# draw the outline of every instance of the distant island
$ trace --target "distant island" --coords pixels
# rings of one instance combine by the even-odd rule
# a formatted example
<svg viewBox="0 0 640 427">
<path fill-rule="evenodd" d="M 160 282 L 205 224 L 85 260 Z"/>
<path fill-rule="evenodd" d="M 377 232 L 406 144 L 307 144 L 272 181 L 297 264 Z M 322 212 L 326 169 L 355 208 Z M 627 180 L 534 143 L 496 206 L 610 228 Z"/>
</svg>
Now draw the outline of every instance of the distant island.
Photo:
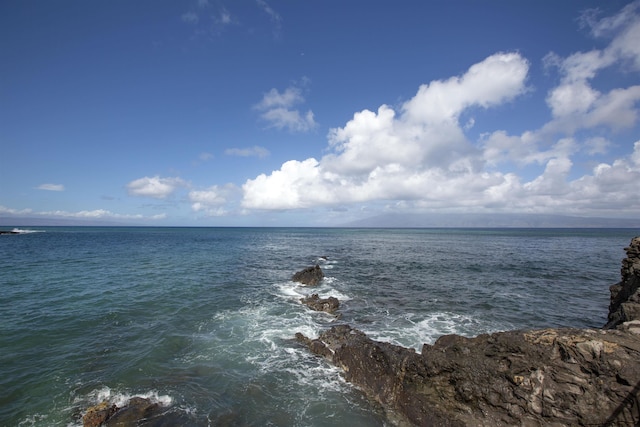
<svg viewBox="0 0 640 427">
<path fill-rule="evenodd" d="M 336 222 L 332 224 L 306 224 L 306 228 L 316 226 L 342 228 L 640 228 L 640 219 L 626 218 L 585 217 L 545 214 L 528 214 L 454 213 L 389 213 L 347 222 Z M 117 221 L 102 219 L 77 219 L 33 216 L 29 217 L 6 215 L 0 217 L 0 227 L 49 226 L 161 226 L 153 222 L 135 221 Z M 188 224 L 175 224 L 171 226 L 192 226 Z M 216 226 L 216 224 L 201 225 L 202 226 Z"/>
<path fill-rule="evenodd" d="M 442 213 L 412 214 L 390 213 L 351 222 L 341 225 L 345 227 L 380 228 L 511 228 L 640 228 L 640 219 L 620 218 L 585 217 L 544 214 L 488 214 Z"/>
</svg>

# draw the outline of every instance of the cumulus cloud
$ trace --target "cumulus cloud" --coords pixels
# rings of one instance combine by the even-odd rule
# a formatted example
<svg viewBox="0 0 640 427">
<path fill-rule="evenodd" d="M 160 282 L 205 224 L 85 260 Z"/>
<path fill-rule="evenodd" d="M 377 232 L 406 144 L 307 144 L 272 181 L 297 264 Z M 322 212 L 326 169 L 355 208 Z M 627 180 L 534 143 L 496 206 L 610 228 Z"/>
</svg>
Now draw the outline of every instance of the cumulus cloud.
<svg viewBox="0 0 640 427">
<path fill-rule="evenodd" d="M 294 85 L 281 92 L 274 88 L 265 94 L 260 102 L 253 107 L 260 112 L 261 118 L 268 123 L 268 127 L 280 129 L 286 129 L 292 132 L 305 132 L 313 129 L 318 125 L 315 121 L 313 112 L 309 110 L 305 113 L 293 107 L 304 102 L 303 87 Z M 308 79 L 302 79 L 302 86 L 308 85 Z"/>
<path fill-rule="evenodd" d="M 60 184 L 44 183 L 46 184 L 42 184 L 37 187 L 36 188 L 40 190 L 52 191 L 56 191 L 61 192 L 59 191 L 64 191 L 65 189 L 64 185 Z"/>
<path fill-rule="evenodd" d="M 471 106 L 490 107 L 512 99 L 526 91 L 527 61 L 518 53 L 498 53 L 473 66 L 463 75 L 442 81 L 434 81 L 427 85 L 422 85 L 415 96 L 403 104 L 397 113 L 391 106 L 383 105 L 375 112 L 365 110 L 355 114 L 344 127 L 330 130 L 329 145 L 332 151 L 320 160 L 290 161 L 269 175 L 264 174 L 244 184 L 243 206 L 249 208 L 286 209 L 352 201 L 409 199 L 413 200 L 445 197 L 450 191 L 449 186 L 463 177 L 476 176 L 477 180 L 467 183 L 466 188 L 477 188 L 477 182 L 493 183 L 497 178 L 489 174 L 481 175 L 480 153 L 466 138 L 459 122 L 460 113 Z"/>
<path fill-rule="evenodd" d="M 256 157 L 263 158 L 269 156 L 270 152 L 266 148 L 256 145 L 256 146 L 245 148 L 232 148 L 225 150 L 225 154 L 233 156 L 246 157 Z"/>
<path fill-rule="evenodd" d="M 614 17 L 600 20 L 589 17 L 594 36 L 611 38 L 606 49 L 580 52 L 564 57 L 551 53 L 544 58 L 544 65 L 560 73 L 559 84 L 547 92 L 546 103 L 551 113 L 551 120 L 539 128 L 512 135 L 501 129 L 482 134 L 477 141 L 470 140 L 466 133 L 474 124 L 464 113 L 472 108 L 491 108 L 515 101 L 528 91 L 527 80 L 530 63 L 520 53 L 497 53 L 473 65 L 463 74 L 421 85 L 415 95 L 397 108 L 382 104 L 376 111 L 364 110 L 356 113 L 344 126 L 329 130 L 327 152 L 323 157 L 286 161 L 279 169 L 246 181 L 243 186 L 242 207 L 249 209 L 294 209 L 385 201 L 421 209 L 456 209 L 532 212 L 561 212 L 575 214 L 617 212 L 633 213 L 640 209 L 640 141 L 635 143 L 633 152 L 610 161 L 599 163 L 582 176 L 575 172 L 576 156 L 592 156 L 605 153 L 612 146 L 608 134 L 637 125 L 639 121 L 637 106 L 640 96 L 640 86 L 621 87 L 607 90 L 596 89 L 592 81 L 603 69 L 617 65 L 635 64 L 640 56 L 636 45 L 630 41 L 640 25 L 637 2 Z M 266 111 L 299 102 L 301 94 L 295 90 L 280 92 L 273 90 L 260 103 Z M 523 166 L 528 168 L 527 178 L 518 174 Z M 599 131 L 590 135 L 586 132 L 595 128 Z"/>
<path fill-rule="evenodd" d="M 547 102 L 555 119 L 547 125 L 547 130 L 571 133 L 581 128 L 610 127 L 617 130 L 633 126 L 638 120 L 638 110 L 635 105 L 640 101 L 640 85 L 613 89 L 606 93 L 594 89 L 591 82 L 598 73 L 604 69 L 618 64 L 622 67 L 629 65 L 630 71 L 640 71 L 640 2 L 635 1 L 624 8 L 614 16 L 598 19 L 599 10 L 589 10 L 580 18 L 583 25 L 589 27 L 594 37 L 611 39 L 609 45 L 603 49 L 596 49 L 586 52 L 578 52 L 563 58 L 552 52 L 545 57 L 544 62 L 547 67 L 557 67 L 561 75 L 561 84 L 548 93 Z"/>
<path fill-rule="evenodd" d="M 188 184 L 180 178 L 174 177 L 166 178 L 162 178 L 158 176 L 150 177 L 145 177 L 134 180 L 128 183 L 126 186 L 130 195 L 140 196 L 161 199 L 165 198 L 175 192 L 179 187 L 183 187 Z"/>
</svg>

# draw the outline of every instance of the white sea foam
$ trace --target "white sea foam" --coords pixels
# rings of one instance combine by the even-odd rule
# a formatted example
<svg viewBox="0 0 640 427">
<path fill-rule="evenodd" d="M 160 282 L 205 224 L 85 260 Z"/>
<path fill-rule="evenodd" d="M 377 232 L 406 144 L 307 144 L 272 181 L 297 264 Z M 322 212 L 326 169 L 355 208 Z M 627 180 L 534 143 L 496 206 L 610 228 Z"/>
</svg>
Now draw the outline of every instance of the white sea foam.
<svg viewBox="0 0 640 427">
<path fill-rule="evenodd" d="M 24 234 L 35 233 L 44 232 L 44 230 L 38 230 L 26 229 L 14 228 L 11 230 L 13 233 Z"/>
<path fill-rule="evenodd" d="M 87 397 L 92 403 L 96 404 L 105 401 L 115 404 L 119 407 L 123 407 L 134 397 L 139 397 L 147 399 L 154 403 L 158 403 L 163 406 L 170 406 L 173 402 L 173 397 L 166 395 L 160 395 L 157 391 L 153 390 L 141 393 L 132 393 L 125 391 L 113 391 L 108 385 L 89 393 Z"/>
<path fill-rule="evenodd" d="M 301 286 L 292 282 L 287 282 L 273 285 L 273 294 L 278 299 L 263 301 L 259 304 L 248 305 L 237 310 L 228 310 L 214 314 L 210 326 L 211 352 L 209 357 L 213 359 L 222 357 L 232 360 L 243 360 L 256 370 L 252 375 L 247 366 L 237 365 L 235 369 L 241 370 L 242 374 L 257 378 L 284 375 L 288 376 L 292 393 L 302 394 L 304 390 L 317 398 L 318 393 L 344 391 L 344 387 L 349 387 L 340 376 L 337 369 L 314 356 L 305 348 L 294 341 L 295 334 L 299 332 L 314 339 L 335 318 L 325 313 L 314 312 L 299 304 L 282 304 L 282 299 L 293 301 L 307 295 L 310 288 Z"/>
<path fill-rule="evenodd" d="M 298 283 L 290 281 L 276 284 L 274 287 L 276 296 L 289 300 L 299 301 L 301 298 L 306 297 L 312 294 L 318 294 L 320 298 L 327 298 L 332 296 L 336 298 L 341 302 L 347 301 L 351 299 L 349 295 L 337 289 L 335 285 L 339 282 L 331 277 L 326 277 L 316 286 L 308 286 Z"/>
<path fill-rule="evenodd" d="M 438 312 L 425 315 L 420 315 L 412 313 L 406 313 L 400 316 L 389 316 L 383 321 L 377 322 L 373 325 L 366 325 L 361 328 L 368 336 L 375 340 L 382 341 L 415 349 L 420 352 L 424 343 L 432 344 L 441 336 L 449 334 L 456 334 L 469 337 L 484 333 L 496 332 L 505 329 L 497 325 L 481 321 L 470 316 L 447 312 Z"/>
</svg>

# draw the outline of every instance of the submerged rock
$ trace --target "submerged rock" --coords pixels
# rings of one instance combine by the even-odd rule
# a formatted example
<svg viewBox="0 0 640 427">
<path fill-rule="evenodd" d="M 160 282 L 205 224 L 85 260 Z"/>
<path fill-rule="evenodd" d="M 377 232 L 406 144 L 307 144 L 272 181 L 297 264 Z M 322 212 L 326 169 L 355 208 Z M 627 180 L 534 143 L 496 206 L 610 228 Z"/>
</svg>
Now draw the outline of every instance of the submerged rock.
<svg viewBox="0 0 640 427">
<path fill-rule="evenodd" d="M 295 273 L 292 277 L 292 281 L 301 283 L 306 285 L 313 286 L 317 285 L 324 277 L 324 273 L 318 264 L 312 267 L 308 267 L 302 270 Z"/>
<path fill-rule="evenodd" d="M 313 353 L 323 357 L 343 370 L 344 377 L 385 408 L 390 416 L 418 426 L 540 426 L 545 425 L 568 426 L 635 426 L 640 424 L 640 318 L 636 317 L 640 276 L 640 238 L 635 238 L 627 250 L 627 257 L 623 262 L 622 281 L 613 287 L 608 327 L 617 329 L 578 329 L 564 328 L 500 332 L 468 338 L 457 335 L 442 336 L 432 345 L 424 344 L 421 353 L 399 346 L 372 340 L 362 332 L 347 325 L 335 326 L 313 340 L 299 333 L 295 337 Z"/>
<path fill-rule="evenodd" d="M 318 311 L 323 311 L 329 313 L 334 313 L 339 307 L 339 300 L 336 298 L 331 296 L 327 298 L 320 298 L 318 294 L 311 294 L 313 295 L 303 298 L 301 298 L 301 302 L 306 305 L 313 310 Z"/>
</svg>

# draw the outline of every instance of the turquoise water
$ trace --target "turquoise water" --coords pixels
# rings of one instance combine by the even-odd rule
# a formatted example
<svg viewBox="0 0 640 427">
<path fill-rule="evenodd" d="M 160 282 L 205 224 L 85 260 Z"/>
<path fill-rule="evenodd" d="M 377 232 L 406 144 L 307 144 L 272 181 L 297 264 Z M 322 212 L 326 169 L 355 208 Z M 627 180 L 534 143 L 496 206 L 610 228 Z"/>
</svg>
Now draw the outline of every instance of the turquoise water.
<svg viewBox="0 0 640 427">
<path fill-rule="evenodd" d="M 375 338 L 418 349 L 445 333 L 470 335 L 507 329 L 557 326 L 600 327 L 606 320 L 610 284 L 617 283 L 625 246 L 640 230 L 422 229 L 418 230 L 243 228 L 32 228 L 33 233 L 0 236 L 0 426 L 81 425 L 82 410 L 104 399 L 120 404 L 132 396 L 145 396 L 158 401 L 186 425 L 359 426 L 386 425 L 384 415 L 355 389 L 341 379 L 338 370 L 311 355 L 291 339 L 297 331 L 312 337 L 335 323 L 349 323 Z M 298 299 L 312 292 L 341 299 L 341 319 L 307 310 Z M 288 280 L 295 271 L 319 262 L 327 277 L 319 287 L 310 289 Z"/>
</svg>

